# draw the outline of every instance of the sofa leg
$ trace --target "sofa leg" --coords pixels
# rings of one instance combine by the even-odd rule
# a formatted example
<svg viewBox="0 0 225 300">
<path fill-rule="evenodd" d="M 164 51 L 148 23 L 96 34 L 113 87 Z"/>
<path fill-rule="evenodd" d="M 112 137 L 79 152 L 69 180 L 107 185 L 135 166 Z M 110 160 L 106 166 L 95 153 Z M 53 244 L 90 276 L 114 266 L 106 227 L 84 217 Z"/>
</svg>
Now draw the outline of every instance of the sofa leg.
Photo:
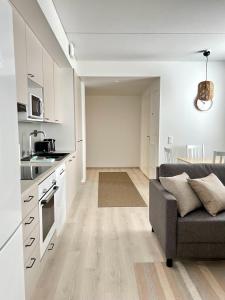
<svg viewBox="0 0 225 300">
<path fill-rule="evenodd" d="M 154 232 L 153 226 L 152 228 L 152 232 Z"/>
<path fill-rule="evenodd" d="M 167 257 L 166 263 L 167 267 L 173 267 L 173 260 L 168 258 Z"/>
</svg>

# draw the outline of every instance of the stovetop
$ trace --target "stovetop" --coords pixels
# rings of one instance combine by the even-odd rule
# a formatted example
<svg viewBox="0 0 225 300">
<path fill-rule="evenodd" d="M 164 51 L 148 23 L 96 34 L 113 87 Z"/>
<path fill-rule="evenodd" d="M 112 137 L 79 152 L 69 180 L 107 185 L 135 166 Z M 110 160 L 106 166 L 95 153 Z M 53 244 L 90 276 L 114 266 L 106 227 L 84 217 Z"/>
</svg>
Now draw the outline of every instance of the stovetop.
<svg viewBox="0 0 225 300">
<path fill-rule="evenodd" d="M 21 180 L 32 180 L 34 179 L 52 167 L 50 166 L 21 166 Z"/>
</svg>

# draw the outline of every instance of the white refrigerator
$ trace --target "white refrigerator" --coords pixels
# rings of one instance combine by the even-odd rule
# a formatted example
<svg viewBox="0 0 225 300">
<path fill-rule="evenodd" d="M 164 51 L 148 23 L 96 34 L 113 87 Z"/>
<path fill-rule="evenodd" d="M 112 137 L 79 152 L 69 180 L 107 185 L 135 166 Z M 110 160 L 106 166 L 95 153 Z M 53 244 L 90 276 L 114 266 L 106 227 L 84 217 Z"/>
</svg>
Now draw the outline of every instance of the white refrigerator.
<svg viewBox="0 0 225 300">
<path fill-rule="evenodd" d="M 19 151 L 18 130 L 16 92 L 15 61 L 14 56 L 13 33 L 13 21 L 12 8 L 7 0 L 0 0 L 0 299 L 15 300 L 24 300 L 24 277 L 23 254 L 23 243 L 22 234 L 20 176 Z"/>
</svg>

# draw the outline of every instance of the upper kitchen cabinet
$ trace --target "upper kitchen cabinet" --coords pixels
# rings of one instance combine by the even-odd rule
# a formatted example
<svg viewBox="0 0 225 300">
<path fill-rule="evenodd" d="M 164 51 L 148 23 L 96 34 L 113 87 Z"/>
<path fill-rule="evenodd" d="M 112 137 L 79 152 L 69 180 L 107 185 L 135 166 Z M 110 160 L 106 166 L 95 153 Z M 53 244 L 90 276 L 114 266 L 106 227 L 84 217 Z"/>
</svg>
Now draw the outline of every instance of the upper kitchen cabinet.
<svg viewBox="0 0 225 300">
<path fill-rule="evenodd" d="M 47 52 L 47 51 L 43 49 L 43 69 L 44 89 L 44 116 L 45 120 L 52 122 L 55 122 L 55 114 L 54 109 L 55 111 L 54 96 L 54 63 L 51 57 Z"/>
<path fill-rule="evenodd" d="M 43 86 L 43 78 L 42 57 L 42 47 L 40 43 L 34 34 L 29 28 L 30 27 L 26 26 L 26 35 L 27 55 L 27 73 L 29 78 L 37 83 L 41 86 Z"/>
<path fill-rule="evenodd" d="M 27 104 L 27 67 L 26 34 L 26 25 L 24 21 L 21 16 L 20 16 L 16 10 L 14 10 L 13 13 L 13 20 L 14 42 L 14 48 L 15 60 L 16 78 L 17 100 L 17 102 L 24 104 Z"/>
<path fill-rule="evenodd" d="M 55 122 L 63 123 L 62 108 L 62 104 L 61 89 L 62 91 L 61 83 L 61 79 L 60 74 L 61 76 L 60 69 L 56 63 L 54 63 L 54 93 L 55 105 L 54 118 Z"/>
</svg>

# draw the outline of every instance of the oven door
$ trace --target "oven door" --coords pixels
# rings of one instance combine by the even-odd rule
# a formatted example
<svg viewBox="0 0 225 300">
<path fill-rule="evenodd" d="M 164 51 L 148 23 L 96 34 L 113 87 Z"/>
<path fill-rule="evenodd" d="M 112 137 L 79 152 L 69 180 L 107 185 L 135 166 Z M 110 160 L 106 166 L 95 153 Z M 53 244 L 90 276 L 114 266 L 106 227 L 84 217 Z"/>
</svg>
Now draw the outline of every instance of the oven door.
<svg viewBox="0 0 225 300">
<path fill-rule="evenodd" d="M 55 230 L 55 212 L 54 214 L 55 208 L 55 194 L 59 187 L 55 186 L 49 190 L 39 202 L 39 206 L 40 226 L 40 249 L 41 257 L 42 257 L 45 251 L 48 246 L 51 239 L 54 234 Z"/>
<path fill-rule="evenodd" d="M 42 99 L 40 97 L 33 95 L 35 94 L 30 94 L 29 112 L 29 117 L 34 118 L 43 118 L 43 106 Z"/>
</svg>

